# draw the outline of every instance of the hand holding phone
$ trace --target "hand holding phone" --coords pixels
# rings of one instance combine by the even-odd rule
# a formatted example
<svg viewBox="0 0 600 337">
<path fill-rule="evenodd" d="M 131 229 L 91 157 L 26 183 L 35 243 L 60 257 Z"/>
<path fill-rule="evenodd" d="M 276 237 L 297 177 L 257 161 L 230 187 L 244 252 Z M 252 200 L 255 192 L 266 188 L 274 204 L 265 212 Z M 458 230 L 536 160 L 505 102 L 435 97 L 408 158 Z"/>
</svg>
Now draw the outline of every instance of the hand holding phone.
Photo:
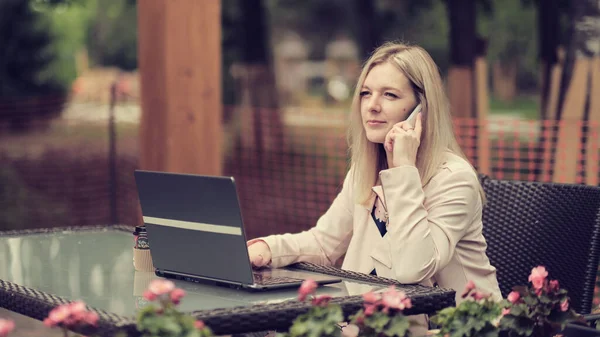
<svg viewBox="0 0 600 337">
<path fill-rule="evenodd" d="M 421 112 L 422 108 L 420 102 L 411 113 L 406 120 L 406 122 L 410 122 L 408 123 L 414 128 L 415 126 L 417 114 Z"/>
<path fill-rule="evenodd" d="M 396 167 L 404 165 L 416 165 L 416 156 L 420 143 L 421 132 L 422 130 L 420 113 L 422 109 L 421 104 L 418 104 L 410 114 L 405 121 L 396 124 L 388 133 L 384 142 L 384 146 L 387 152 L 391 154 L 392 158 L 392 162 L 391 167 Z"/>
</svg>

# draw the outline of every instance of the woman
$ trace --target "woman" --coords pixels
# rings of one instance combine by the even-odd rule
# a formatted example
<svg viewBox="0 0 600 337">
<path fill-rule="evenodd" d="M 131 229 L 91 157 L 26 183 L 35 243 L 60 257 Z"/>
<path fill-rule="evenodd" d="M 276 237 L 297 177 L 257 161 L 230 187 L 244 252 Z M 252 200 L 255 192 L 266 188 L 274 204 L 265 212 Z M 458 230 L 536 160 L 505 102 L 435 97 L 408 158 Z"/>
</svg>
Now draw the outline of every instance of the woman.
<svg viewBox="0 0 600 337">
<path fill-rule="evenodd" d="M 472 280 L 480 291 L 490 293 L 496 299 L 501 299 L 495 270 L 486 256 L 486 242 L 482 234 L 482 211 L 484 196 L 475 171 L 465 158 L 454 136 L 449 106 L 438 69 L 428 53 L 420 47 L 388 42 L 376 50 L 366 63 L 359 78 L 352 105 L 350 133 L 351 165 L 341 191 L 327 211 L 310 230 L 295 234 L 273 235 L 248 241 L 248 249 L 252 264 L 257 267 L 267 266 L 278 267 L 301 261 L 331 265 L 345 253 L 343 269 L 395 279 L 402 283 L 419 283 L 430 286 L 436 285 L 457 290 L 457 303 L 462 300 L 460 296 L 468 281 Z M 414 122 L 404 121 L 419 104 L 421 109 Z"/>
</svg>

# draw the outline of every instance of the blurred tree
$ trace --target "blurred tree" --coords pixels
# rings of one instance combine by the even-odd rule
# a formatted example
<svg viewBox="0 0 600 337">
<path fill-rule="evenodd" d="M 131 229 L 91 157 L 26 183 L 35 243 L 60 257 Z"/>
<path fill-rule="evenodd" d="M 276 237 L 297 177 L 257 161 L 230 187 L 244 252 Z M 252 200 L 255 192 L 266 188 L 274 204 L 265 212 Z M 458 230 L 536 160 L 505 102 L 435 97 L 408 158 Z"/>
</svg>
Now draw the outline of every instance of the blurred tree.
<svg viewBox="0 0 600 337">
<path fill-rule="evenodd" d="M 476 54 L 477 35 L 476 30 L 476 2 L 471 0 L 446 0 L 447 11 L 450 27 L 450 50 L 449 50 L 451 66 L 448 75 L 448 89 L 450 101 L 454 115 L 458 117 L 464 117 L 471 118 L 476 117 L 475 112 L 476 103 L 475 98 L 474 75 L 474 65 Z"/>
<path fill-rule="evenodd" d="M 551 92 L 552 78 L 552 70 L 558 62 L 558 57 L 557 53 L 561 41 L 560 26 L 560 11 L 559 0 L 546 0 L 544 1 L 536 0 L 538 19 L 538 32 L 539 36 L 538 43 L 541 72 L 540 84 L 541 88 L 540 111 L 540 118 L 545 120 L 548 116 L 548 106 Z M 563 9 L 567 6 L 563 5 Z"/>
<path fill-rule="evenodd" d="M 414 0 L 407 1 L 385 0 L 380 0 L 378 21 L 382 27 L 382 41 L 395 40 L 418 44 L 427 50 L 435 61 L 440 69 L 441 73 L 446 73 L 449 66 L 449 27 L 447 11 L 444 1 L 424 0 L 420 1 Z"/>
<path fill-rule="evenodd" d="M 86 0 L 96 2 L 96 14 L 92 19 L 88 32 L 87 44 L 89 47 L 89 52 L 90 60 L 94 63 L 103 66 L 113 66 L 125 70 L 133 70 L 137 68 L 137 9 L 135 1 L 111 0 Z"/>
<path fill-rule="evenodd" d="M 571 0 L 569 3 L 569 22 L 568 35 L 565 42 L 566 51 L 563 68 L 563 75 L 561 81 L 556 118 L 563 119 L 562 113 L 564 109 L 567 93 L 571 87 L 579 85 L 585 89 L 585 94 L 586 100 L 590 100 L 591 88 L 590 78 L 587 76 L 577 79 L 573 78 L 576 64 L 578 60 L 588 60 L 594 57 L 600 56 L 600 44 L 597 39 L 600 35 L 600 2 L 592 0 Z M 579 80 L 583 81 L 580 83 L 573 83 Z"/>
<path fill-rule="evenodd" d="M 240 117 L 239 125 L 252 129 L 251 136 L 244 132 L 240 133 L 243 147 L 252 144 L 257 151 L 259 159 L 264 150 L 277 150 L 282 142 L 283 125 L 280 114 L 277 91 L 272 63 L 271 46 L 269 38 L 269 19 L 267 9 L 263 0 L 239 0 L 238 4 L 241 12 L 237 42 L 240 58 L 239 63 L 232 69 L 234 78 L 238 84 L 242 106 L 250 107 L 252 116 L 243 108 Z"/>
<path fill-rule="evenodd" d="M 555 159 L 553 181 L 560 182 L 574 183 L 576 174 L 580 170 L 577 164 L 584 164 L 586 168 L 586 175 L 587 183 L 597 184 L 598 169 L 597 164 L 597 144 L 584 132 L 600 122 L 600 76 L 600 42 L 598 38 L 600 34 L 600 2 L 596 0 L 570 0 L 569 5 L 569 29 L 565 40 L 566 52 L 563 60 L 559 54 L 558 64 L 562 65 L 562 73 L 558 95 L 551 90 L 550 98 L 547 104 L 546 117 L 562 121 L 552 138 L 550 149 Z M 586 137 L 584 149 L 580 147 L 581 137 Z M 554 88 L 556 83 L 550 83 Z M 592 122 L 588 126 L 585 122 Z M 580 156 L 585 156 L 582 161 Z M 563 172 L 558 172 L 561 167 Z"/>
<path fill-rule="evenodd" d="M 2 49 L 0 56 L 0 99 L 3 107 L 0 116 L 0 122 L 6 123 L 11 131 L 25 131 L 32 126 L 32 121 L 42 119 L 47 120 L 57 116 L 62 109 L 66 87 L 64 83 L 60 83 L 53 78 L 44 78 L 42 74 L 56 57 L 51 47 L 54 38 L 49 28 L 48 21 L 43 19 L 42 14 L 34 10 L 30 2 L 23 0 L 2 0 L 0 4 L 0 45 Z M 56 96 L 55 100 L 40 100 L 39 96 Z"/>
<path fill-rule="evenodd" d="M 78 62 L 77 57 L 85 48 L 88 28 L 91 20 L 96 14 L 97 1 L 83 0 L 64 0 L 67 4 L 58 3 L 53 7 L 42 9 L 45 7 L 33 6 L 43 13 L 43 17 L 49 22 L 49 26 L 54 38 L 53 42 L 49 47 L 56 56 L 46 69 L 39 75 L 45 79 L 54 79 L 69 89 L 78 75 L 77 70 Z"/>
<path fill-rule="evenodd" d="M 353 31 L 361 52 L 361 56 L 363 60 L 366 60 L 374 49 L 378 47 L 382 42 L 383 36 L 383 28 L 381 15 L 377 10 L 377 5 L 375 1 L 369 0 L 353 0 L 352 5 L 354 6 L 353 11 Z"/>
<path fill-rule="evenodd" d="M 302 1 L 290 0 L 267 0 L 268 8 L 271 14 L 271 25 L 278 28 L 272 31 L 274 40 L 276 40 L 282 35 L 290 31 L 297 33 L 307 40 L 311 45 L 309 58 L 314 59 L 321 60 L 325 58 L 325 53 L 326 45 L 334 39 L 341 32 L 349 31 L 347 26 L 349 14 L 352 9 L 347 0 L 331 0 L 327 1 L 317 0 L 306 0 Z M 354 4 L 358 0 L 352 0 Z"/>
<path fill-rule="evenodd" d="M 532 90 L 537 88 L 539 70 L 537 66 L 536 54 L 537 46 L 531 42 L 536 40 L 535 13 L 534 7 L 523 4 L 521 0 L 493 0 L 493 10 L 489 18 L 483 17 L 478 21 L 478 29 L 482 36 L 486 36 L 489 43 L 487 53 L 487 59 L 491 62 L 493 71 L 493 91 L 496 97 L 506 101 L 512 101 L 520 90 Z"/>
<path fill-rule="evenodd" d="M 223 84 L 222 88 L 223 102 L 226 107 L 238 103 L 239 99 L 236 90 L 234 80 L 230 71 L 232 65 L 240 61 L 240 56 L 239 47 L 237 43 L 240 28 L 239 25 L 241 14 L 240 7 L 237 0 L 222 0 L 221 14 L 222 32 L 222 78 Z M 232 109 L 224 109 L 223 119 L 226 124 L 230 121 Z"/>
<path fill-rule="evenodd" d="M 559 62 L 558 53 L 560 46 L 565 43 L 569 28 L 569 22 L 570 0 L 521 0 L 525 8 L 528 8 L 535 5 L 537 16 L 537 47 L 540 73 L 539 80 L 540 93 L 541 97 L 540 102 L 540 119 L 546 119 L 552 115 L 549 111 L 549 107 L 551 96 L 551 89 L 553 86 L 553 79 L 552 72 Z"/>
</svg>

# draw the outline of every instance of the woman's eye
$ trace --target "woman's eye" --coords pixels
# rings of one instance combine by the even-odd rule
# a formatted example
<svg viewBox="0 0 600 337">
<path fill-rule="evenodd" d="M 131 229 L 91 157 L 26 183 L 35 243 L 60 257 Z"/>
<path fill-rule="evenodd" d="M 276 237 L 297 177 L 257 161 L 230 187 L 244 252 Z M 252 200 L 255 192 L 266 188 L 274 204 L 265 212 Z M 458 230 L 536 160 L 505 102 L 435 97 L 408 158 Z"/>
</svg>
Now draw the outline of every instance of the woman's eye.
<svg viewBox="0 0 600 337">
<path fill-rule="evenodd" d="M 392 93 L 386 93 L 385 95 L 388 97 L 394 98 L 398 98 L 398 96 Z"/>
<path fill-rule="evenodd" d="M 360 96 L 365 96 L 369 94 L 369 92 L 367 91 L 362 91 L 361 93 L 360 91 Z"/>
</svg>

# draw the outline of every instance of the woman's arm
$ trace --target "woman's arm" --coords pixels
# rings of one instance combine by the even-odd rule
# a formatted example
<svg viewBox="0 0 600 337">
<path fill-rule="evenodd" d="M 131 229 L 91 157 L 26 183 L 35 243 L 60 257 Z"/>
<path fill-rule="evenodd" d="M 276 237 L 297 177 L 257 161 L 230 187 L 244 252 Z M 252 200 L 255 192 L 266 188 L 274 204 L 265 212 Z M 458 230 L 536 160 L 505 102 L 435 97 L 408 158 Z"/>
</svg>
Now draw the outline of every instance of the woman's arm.
<svg viewBox="0 0 600 337">
<path fill-rule="evenodd" d="M 272 255 L 271 266 L 276 267 L 281 267 L 298 262 L 310 262 L 325 265 L 333 265 L 346 251 L 352 235 L 353 225 L 353 211 L 354 203 L 352 189 L 352 179 L 350 172 L 346 175 L 341 192 L 337 195 L 329 209 L 319 219 L 315 227 L 301 233 L 291 234 L 273 235 L 249 241 L 249 245 L 262 239 L 269 246 Z"/>
<path fill-rule="evenodd" d="M 389 216 L 388 233 L 383 239 L 386 244 L 375 248 L 378 256 L 389 256 L 392 270 L 397 280 L 403 283 L 418 283 L 430 278 L 447 265 L 454 254 L 458 242 L 464 235 L 475 217 L 481 215 L 481 205 L 477 176 L 468 166 L 456 165 L 460 167 L 446 168 L 432 179 L 428 188 L 431 192 L 426 201 L 417 167 L 407 165 L 381 171 L 380 176 Z"/>
</svg>

